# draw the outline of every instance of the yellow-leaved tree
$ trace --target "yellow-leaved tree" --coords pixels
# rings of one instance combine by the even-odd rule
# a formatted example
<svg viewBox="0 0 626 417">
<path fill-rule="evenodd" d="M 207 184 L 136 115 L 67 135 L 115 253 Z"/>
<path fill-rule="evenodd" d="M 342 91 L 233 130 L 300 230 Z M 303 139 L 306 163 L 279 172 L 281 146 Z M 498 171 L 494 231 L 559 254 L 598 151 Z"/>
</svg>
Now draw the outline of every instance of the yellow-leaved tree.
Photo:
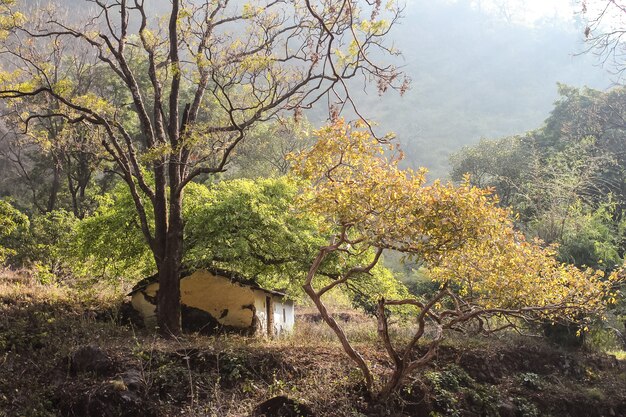
<svg viewBox="0 0 626 417">
<path fill-rule="evenodd" d="M 488 333 L 519 325 L 519 319 L 548 319 L 571 320 L 602 313 L 611 297 L 618 275 L 604 277 L 602 272 L 578 269 L 558 262 L 551 247 L 543 248 L 539 242 L 529 242 L 514 229 L 510 211 L 498 206 L 490 191 L 471 186 L 468 179 L 459 186 L 437 182 L 427 186 L 424 170 L 402 170 L 398 165 L 402 155 L 394 145 L 374 139 L 366 127 L 338 120 L 317 132 L 318 140 L 312 148 L 293 157 L 293 173 L 307 181 L 304 191 L 296 203 L 301 209 L 310 210 L 323 218 L 322 227 L 333 236 L 328 245 L 321 248 L 311 266 L 303 288 L 316 305 L 323 319 L 334 331 L 348 355 L 362 371 L 368 391 L 377 399 L 384 399 L 401 385 L 408 375 L 430 362 L 448 331 L 469 330 Z M 430 298 L 379 299 L 377 313 L 379 334 L 393 365 L 392 370 L 382 377 L 382 385 L 376 386 L 372 369 L 346 336 L 341 327 L 328 312 L 322 297 L 333 288 L 360 280 L 374 268 L 385 250 L 394 250 L 421 259 L 429 269 L 432 278 L 440 284 L 437 292 Z M 396 306 L 411 307 L 415 313 L 417 326 L 412 338 L 402 346 L 392 339 L 388 330 L 388 309 Z M 331 254 L 345 259 L 345 270 L 332 281 L 318 275 L 319 269 Z M 369 250 L 376 254 L 367 265 L 356 266 L 348 261 L 355 255 Z"/>
</svg>

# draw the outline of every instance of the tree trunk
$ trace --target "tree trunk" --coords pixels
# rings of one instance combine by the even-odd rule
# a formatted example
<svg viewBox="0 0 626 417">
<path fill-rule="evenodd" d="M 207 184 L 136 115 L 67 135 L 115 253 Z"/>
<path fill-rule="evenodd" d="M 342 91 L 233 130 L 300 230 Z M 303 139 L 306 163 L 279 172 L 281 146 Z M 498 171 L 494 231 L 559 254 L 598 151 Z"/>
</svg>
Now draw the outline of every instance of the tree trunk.
<svg viewBox="0 0 626 417">
<path fill-rule="evenodd" d="M 85 205 L 85 195 L 86 189 L 89 185 L 90 180 L 92 175 L 92 170 L 90 166 L 87 154 L 81 153 L 78 158 L 79 158 L 78 166 L 77 179 L 76 177 L 78 195 L 77 196 L 77 217 L 81 219 L 84 218 L 86 210 Z"/>
<path fill-rule="evenodd" d="M 351 345 L 342 329 L 336 321 L 328 312 L 325 306 L 318 295 L 310 284 L 308 283 L 302 287 L 314 303 L 323 320 L 333 331 L 337 336 L 340 341 L 344 351 L 357 366 L 363 374 L 365 381 L 367 392 L 371 395 L 373 391 L 374 381 L 373 376 L 365 360 Z"/>
<path fill-rule="evenodd" d="M 167 337 L 179 335 L 181 331 L 180 277 L 180 272 L 182 259 L 183 239 L 182 195 L 171 195 L 170 204 L 169 219 L 165 241 L 166 245 L 162 262 L 159 268 L 159 284 L 157 317 L 160 334 Z"/>
<path fill-rule="evenodd" d="M 157 318 L 159 326 L 159 331 L 161 335 L 166 336 L 179 335 L 181 330 L 180 286 L 179 273 L 179 266 L 175 259 L 167 255 L 159 269 L 159 282 L 158 299 Z"/>
<path fill-rule="evenodd" d="M 376 396 L 378 401 L 385 401 L 394 392 L 396 392 L 403 382 L 406 376 L 406 367 L 403 362 L 393 370 L 392 374 L 389 379 L 384 385 L 382 389 L 378 392 Z"/>
<path fill-rule="evenodd" d="M 50 212 L 54 210 L 56 206 L 58 193 L 60 187 L 61 177 L 60 179 L 61 173 L 61 168 L 57 158 L 54 158 L 53 179 L 49 196 L 46 208 L 46 212 Z"/>
<path fill-rule="evenodd" d="M 77 193 L 78 193 L 77 187 L 74 186 L 74 181 L 71 174 L 71 168 L 68 163 L 68 166 L 66 166 L 68 186 L 68 189 L 70 193 L 72 201 L 72 209 L 74 214 L 76 218 L 81 218 L 79 210 L 79 205 Z"/>
</svg>

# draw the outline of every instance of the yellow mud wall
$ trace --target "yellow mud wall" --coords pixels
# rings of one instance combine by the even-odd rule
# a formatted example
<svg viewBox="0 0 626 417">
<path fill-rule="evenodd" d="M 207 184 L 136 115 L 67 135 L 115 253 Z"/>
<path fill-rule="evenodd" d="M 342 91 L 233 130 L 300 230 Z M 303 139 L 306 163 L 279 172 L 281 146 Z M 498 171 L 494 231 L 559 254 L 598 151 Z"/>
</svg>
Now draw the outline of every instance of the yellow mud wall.
<svg viewBox="0 0 626 417">
<path fill-rule="evenodd" d="M 267 314 L 266 297 L 269 293 L 231 282 L 228 278 L 214 275 L 207 271 L 200 270 L 181 280 L 181 303 L 208 312 L 223 325 L 245 328 L 252 325 L 253 311 L 245 306 L 253 305 L 258 319 L 258 335 L 267 335 Z M 151 283 L 144 289 L 133 294 L 131 302 L 133 306 L 142 316 L 147 326 L 156 326 L 156 305 L 151 303 L 146 297 L 156 300 L 159 283 Z M 273 334 L 279 334 L 284 331 L 289 331 L 293 328 L 294 314 L 293 303 L 275 295 L 271 295 L 273 302 L 273 319 L 274 327 Z M 227 308 L 227 313 L 223 318 L 222 315 Z M 287 310 L 283 317 L 283 308 Z"/>
<path fill-rule="evenodd" d="M 183 304 L 208 312 L 221 323 L 228 326 L 243 327 L 248 327 L 252 325 L 253 313 L 251 309 L 244 307 L 254 305 L 255 298 L 253 289 L 233 283 L 227 278 L 214 275 L 207 271 L 200 270 L 181 280 L 181 300 Z M 224 317 L 221 317 L 227 308 L 228 311 Z"/>
<path fill-rule="evenodd" d="M 134 309 L 140 313 L 144 320 L 144 322 L 147 327 L 151 327 L 156 325 L 156 305 L 147 300 L 144 294 L 156 298 L 156 294 L 159 287 L 158 283 L 149 284 L 143 291 L 138 291 L 134 293 L 131 299 L 131 303 Z"/>
</svg>

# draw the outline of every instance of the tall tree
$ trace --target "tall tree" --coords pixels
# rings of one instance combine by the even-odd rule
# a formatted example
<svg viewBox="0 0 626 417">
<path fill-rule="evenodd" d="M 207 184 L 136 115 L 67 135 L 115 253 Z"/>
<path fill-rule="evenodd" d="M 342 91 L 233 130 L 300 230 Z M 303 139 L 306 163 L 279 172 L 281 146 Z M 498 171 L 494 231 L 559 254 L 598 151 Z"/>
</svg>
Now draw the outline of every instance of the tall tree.
<svg viewBox="0 0 626 417">
<path fill-rule="evenodd" d="M 28 218 L 22 213 L 21 213 L 6 201 L 0 200 L 0 266 L 4 263 L 7 257 L 15 254 L 15 248 L 17 240 L 12 236 L 21 230 L 19 229 L 27 229 L 29 224 Z"/>
<path fill-rule="evenodd" d="M 1 76 L 0 96 L 11 101 L 18 100 L 24 110 L 22 117 L 25 129 L 43 119 L 61 119 L 70 124 L 83 124 L 104 134 L 100 145 L 131 192 L 143 234 L 151 249 L 159 272 L 158 320 L 162 334 L 180 333 L 180 294 L 178 278 L 183 252 L 183 228 L 182 205 L 185 186 L 200 176 L 224 171 L 234 150 L 254 125 L 268 120 L 283 111 L 299 112 L 326 97 L 334 112 L 352 104 L 348 90 L 348 80 L 359 77 L 375 81 L 380 92 L 393 88 L 405 91 L 407 83 L 393 66 L 378 66 L 374 57 L 396 52 L 382 41 L 401 11 L 395 3 L 326 0 L 318 1 L 257 0 L 246 3 L 228 0 L 198 1 L 172 0 L 168 18 L 154 18 L 154 6 L 143 0 L 93 0 L 91 15 L 81 25 L 66 19 L 58 10 L 48 9 L 29 23 L 18 25 L 4 43 L 5 71 Z M 68 95 L 72 86 L 69 78 L 54 83 L 48 64 L 37 59 L 22 45 L 42 40 L 89 48 L 93 62 L 90 70 L 107 72 L 109 78 L 121 85 L 130 100 L 122 106 L 113 105 L 114 88 L 104 89 L 90 86 L 79 96 Z M 54 111 L 29 106 L 41 97 L 51 97 L 60 104 Z M 154 226 L 149 221 L 149 211 L 154 219 Z"/>
</svg>

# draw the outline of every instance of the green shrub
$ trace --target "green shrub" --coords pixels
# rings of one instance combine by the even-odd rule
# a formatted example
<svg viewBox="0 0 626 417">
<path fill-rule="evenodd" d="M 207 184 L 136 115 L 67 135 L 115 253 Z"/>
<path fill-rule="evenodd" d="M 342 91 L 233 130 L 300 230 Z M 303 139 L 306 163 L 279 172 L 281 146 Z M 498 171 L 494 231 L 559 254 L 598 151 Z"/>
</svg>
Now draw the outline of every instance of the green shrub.
<svg viewBox="0 0 626 417">
<path fill-rule="evenodd" d="M 11 261 L 17 254 L 17 250 L 23 245 L 23 238 L 28 234 L 29 222 L 27 216 L 15 208 L 8 201 L 0 200 L 0 264 L 3 264 L 7 260 Z"/>
</svg>

